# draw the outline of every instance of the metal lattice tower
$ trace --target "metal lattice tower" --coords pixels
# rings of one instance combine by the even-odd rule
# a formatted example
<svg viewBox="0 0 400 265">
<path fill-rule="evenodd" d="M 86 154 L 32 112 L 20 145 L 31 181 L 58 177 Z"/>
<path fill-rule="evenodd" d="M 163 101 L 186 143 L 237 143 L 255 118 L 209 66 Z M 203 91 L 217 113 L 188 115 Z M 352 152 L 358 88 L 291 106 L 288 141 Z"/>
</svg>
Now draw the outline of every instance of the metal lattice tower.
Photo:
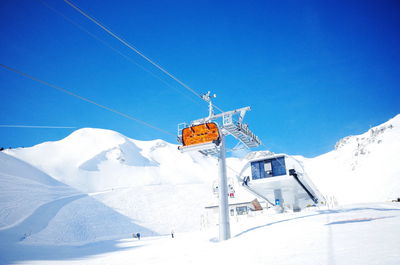
<svg viewBox="0 0 400 265">
<path fill-rule="evenodd" d="M 193 151 L 198 151 L 205 155 L 213 155 L 218 157 L 219 161 L 219 233 L 219 241 L 230 239 L 229 207 L 228 200 L 228 190 L 226 168 L 226 163 L 225 136 L 231 135 L 245 146 L 248 148 L 256 147 L 260 145 L 261 143 L 260 139 L 248 128 L 248 125 L 243 123 L 243 120 L 246 112 L 250 110 L 250 107 L 246 107 L 218 114 L 214 114 L 212 99 L 216 97 L 215 93 L 212 97 L 210 91 L 202 96 L 202 99 L 208 103 L 209 107 L 209 113 L 208 117 L 192 121 L 188 127 L 185 123 L 178 124 L 178 140 L 183 143 L 183 136 L 181 132 L 186 128 L 193 129 L 194 126 L 211 122 L 217 122 L 221 140 L 217 143 L 213 141 L 213 142 L 202 143 L 179 147 L 182 152 Z"/>
</svg>

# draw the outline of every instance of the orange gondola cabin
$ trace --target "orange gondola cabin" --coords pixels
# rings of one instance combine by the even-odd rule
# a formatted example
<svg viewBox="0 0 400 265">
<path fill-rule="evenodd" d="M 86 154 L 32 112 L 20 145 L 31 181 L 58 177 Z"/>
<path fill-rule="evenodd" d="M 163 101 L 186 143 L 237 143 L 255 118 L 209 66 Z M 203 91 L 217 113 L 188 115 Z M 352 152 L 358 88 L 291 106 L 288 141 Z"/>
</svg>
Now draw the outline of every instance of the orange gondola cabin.
<svg viewBox="0 0 400 265">
<path fill-rule="evenodd" d="M 217 124 L 213 122 L 208 122 L 210 123 L 205 123 L 188 127 L 182 130 L 182 141 L 183 147 L 203 144 L 212 143 L 219 145 L 221 138 L 219 130 Z"/>
</svg>

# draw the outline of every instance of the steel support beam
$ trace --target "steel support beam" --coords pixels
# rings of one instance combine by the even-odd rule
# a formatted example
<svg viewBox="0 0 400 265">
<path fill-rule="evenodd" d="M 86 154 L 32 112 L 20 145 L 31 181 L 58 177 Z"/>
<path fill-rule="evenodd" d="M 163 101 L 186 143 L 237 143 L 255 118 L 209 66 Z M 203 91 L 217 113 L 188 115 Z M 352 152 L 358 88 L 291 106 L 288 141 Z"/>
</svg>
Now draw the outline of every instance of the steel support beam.
<svg viewBox="0 0 400 265">
<path fill-rule="evenodd" d="M 231 236 L 230 230 L 229 213 L 228 190 L 227 178 L 226 165 L 226 159 L 225 140 L 225 136 L 222 134 L 220 146 L 219 163 L 219 241 L 228 240 Z"/>
</svg>

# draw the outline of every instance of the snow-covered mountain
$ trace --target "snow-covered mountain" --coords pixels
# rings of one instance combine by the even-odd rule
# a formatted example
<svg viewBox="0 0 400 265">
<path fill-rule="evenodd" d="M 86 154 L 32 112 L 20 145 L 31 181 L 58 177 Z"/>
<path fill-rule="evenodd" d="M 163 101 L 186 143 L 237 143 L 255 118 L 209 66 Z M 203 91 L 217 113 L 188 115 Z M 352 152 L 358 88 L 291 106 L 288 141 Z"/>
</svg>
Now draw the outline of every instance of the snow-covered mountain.
<svg viewBox="0 0 400 265">
<path fill-rule="evenodd" d="M 6 151 L 7 153 L 28 162 L 58 180 L 84 192 L 96 192 L 123 187 L 133 187 L 164 184 L 189 184 L 210 182 L 216 175 L 216 160 L 212 158 L 206 158 L 199 153 L 183 154 L 179 152 L 176 145 L 170 144 L 162 140 L 146 141 L 139 141 L 128 138 L 114 131 L 101 129 L 84 128 L 76 131 L 60 141 L 43 143 L 30 148 L 20 148 Z"/>
<path fill-rule="evenodd" d="M 231 264 L 286 264 L 295 262 L 297 264 L 398 264 L 400 259 L 398 252 L 399 234 L 400 206 L 396 203 L 360 204 L 333 210 L 317 210 L 275 215 L 260 215 L 238 221 L 232 220 L 232 239 L 216 244 L 215 239 L 218 233 L 215 229 L 191 233 L 177 233 L 175 240 L 168 236 L 147 237 L 146 235 L 158 235 L 145 228 L 155 224 L 150 222 L 144 227 L 137 224 L 136 220 L 115 212 L 125 205 L 133 205 L 139 209 L 126 208 L 150 217 L 158 213 L 158 225 L 171 221 L 170 216 L 162 214 L 162 208 L 166 206 L 159 195 L 167 199 L 176 195 L 180 197 L 182 189 L 187 192 L 183 205 L 193 204 L 199 198 L 184 188 L 190 184 L 173 185 L 169 184 L 153 185 L 156 189 L 152 190 L 151 186 L 136 187 L 99 192 L 95 194 L 84 194 L 54 179 L 23 161 L 0 152 L 0 264 L 171 264 L 212 264 L 225 262 Z M 193 220 L 193 212 L 175 212 L 174 220 Z M 140 189 L 151 189 L 149 197 L 137 199 Z M 139 231 L 146 236 L 140 241 L 131 238 L 131 233 Z M 157 206 L 144 213 L 143 208 L 152 203 Z M 108 207 L 103 203 L 104 199 L 113 202 L 115 207 Z M 265 252 L 266 239 L 272 242 Z M 251 250 L 243 251 L 245 246 L 251 246 Z M 199 195 L 210 191 L 200 190 Z M 362 245 L 364 251 L 361 255 L 359 250 Z M 172 211 L 181 205 L 173 205 Z M 104 196 L 100 202 L 98 196 Z"/>
<path fill-rule="evenodd" d="M 108 220 L 103 216 L 118 216 L 112 219 L 122 228 L 118 231 L 110 230 L 115 235 L 119 233 L 130 233 L 137 228 L 145 234 L 165 234 L 172 230 L 179 231 L 199 230 L 205 205 L 215 204 L 215 197 L 212 193 L 212 187 L 217 178 L 217 160 L 197 153 L 180 153 L 175 145 L 161 140 L 147 141 L 137 141 L 110 130 L 85 128 L 78 130 L 61 141 L 43 143 L 29 148 L 20 148 L 6 151 L 2 156 L 3 161 L 11 161 L 11 155 L 19 159 L 20 164 L 15 164 L 14 169 L 0 168 L 2 180 L 11 184 L 2 187 L 8 199 L 1 199 L 3 208 L 10 208 L 10 198 L 19 197 L 18 193 L 14 193 L 16 186 L 24 187 L 22 193 L 38 198 L 45 197 L 39 200 L 21 197 L 21 200 L 31 200 L 36 206 L 30 208 L 29 203 L 25 206 L 33 211 L 43 204 L 63 198 L 64 189 L 83 197 L 58 211 L 56 218 L 78 218 L 79 213 L 84 217 L 87 211 L 92 218 L 82 226 L 90 225 L 97 217 Z M 338 142 L 334 151 L 314 158 L 295 157 L 302 161 L 311 179 L 324 195 L 333 196 L 341 203 L 384 201 L 400 197 L 400 166 L 398 162 L 400 158 L 400 114 L 382 125 L 372 128 L 362 135 L 346 137 Z M 263 152 L 254 152 L 244 159 L 228 158 L 228 175 L 235 185 L 237 201 L 251 200 L 255 197 L 242 189 L 240 184 L 234 181 L 234 176 L 249 159 Z M 46 181 L 68 185 L 73 188 L 63 188 L 59 191 L 51 186 L 41 190 L 36 190 L 26 183 L 19 184 L 20 177 L 31 180 L 37 174 L 46 176 Z M 20 220 L 33 213 L 21 208 L 14 218 L 3 210 L 0 215 L 3 228 L 14 225 Z M 41 234 L 46 236 L 54 232 L 52 226 L 64 222 L 71 224 L 72 220 L 53 219 Z M 80 205 L 84 199 L 98 202 L 98 206 L 87 204 Z M 106 235 L 98 235 L 94 233 L 96 239 Z M 128 222 L 133 222 L 135 226 L 129 226 Z M 38 174 L 39 170 L 46 172 Z M 4 162 L 9 165 L 14 163 Z"/>
<path fill-rule="evenodd" d="M 30 148 L 21 148 L 5 151 L 9 154 L 28 162 L 54 178 L 84 193 L 132 220 L 137 224 L 145 227 L 153 233 L 163 234 L 168 233 L 172 230 L 178 231 L 199 230 L 201 223 L 201 219 L 205 206 L 212 204 L 215 199 L 212 193 L 212 186 L 217 174 L 217 160 L 197 153 L 183 154 L 178 150 L 177 146 L 161 140 L 156 140 L 147 142 L 130 139 L 116 132 L 109 130 L 85 128 L 76 131 L 61 141 L 43 143 Z M 144 235 L 149 234 L 143 230 Z"/>
<path fill-rule="evenodd" d="M 311 159 L 303 159 L 306 170 L 322 193 L 329 196 L 334 196 L 341 204 L 361 202 L 372 202 L 392 200 L 400 197 L 400 115 L 398 115 L 388 121 L 378 126 L 371 128 L 367 132 L 360 135 L 349 136 L 338 141 L 333 151 Z"/>
<path fill-rule="evenodd" d="M 162 140 L 142 141 L 131 139 L 111 130 L 84 128 L 76 131 L 64 139 L 56 142 L 47 142 L 28 148 L 18 148 L 5 152 L 31 164 L 58 180 L 71 186 L 83 192 L 99 192 L 118 188 L 139 187 L 163 184 L 170 185 L 193 184 L 209 184 L 217 179 L 217 159 L 196 153 L 180 153 L 177 149 L 177 145 L 171 144 Z M 396 165 L 400 158 L 400 114 L 385 123 L 372 128 L 362 135 L 349 136 L 338 141 L 333 151 L 314 158 L 295 157 L 304 163 L 307 172 L 323 193 L 336 196 L 341 203 L 391 199 L 397 196 L 400 178 L 395 177 L 400 174 L 400 167 Z M 240 169 L 247 160 L 260 154 L 265 155 L 270 151 L 252 152 L 244 159 L 228 158 L 228 172 L 231 176 Z M 231 172 L 230 167 L 236 170 Z"/>
</svg>

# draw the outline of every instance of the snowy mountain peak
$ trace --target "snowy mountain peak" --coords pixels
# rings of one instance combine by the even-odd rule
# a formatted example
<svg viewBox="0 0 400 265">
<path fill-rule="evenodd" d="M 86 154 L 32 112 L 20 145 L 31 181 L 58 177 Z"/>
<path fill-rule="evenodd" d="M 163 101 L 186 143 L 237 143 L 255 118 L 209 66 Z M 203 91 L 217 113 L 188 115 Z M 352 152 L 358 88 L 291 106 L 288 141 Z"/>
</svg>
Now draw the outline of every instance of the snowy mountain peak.
<svg viewBox="0 0 400 265">
<path fill-rule="evenodd" d="M 181 153 L 176 146 L 162 140 L 144 141 L 134 140 L 114 131 L 101 129 L 85 128 L 76 131 L 60 141 L 48 142 L 32 147 L 4 151 L 30 164 L 23 164 L 4 154 L 0 158 L 0 164 L 14 166 L 8 168 L 0 165 L 0 172 L 2 179 L 0 190 L 10 198 L 5 204 L 11 205 L 20 197 L 27 201 L 11 214 L 7 210 L 0 212 L 0 228 L 12 225 L 29 215 L 32 220 L 42 219 L 42 215 L 27 211 L 39 207 L 44 203 L 52 207 L 53 203 L 61 208 L 60 213 L 52 212 L 44 222 L 49 224 L 47 228 L 25 234 L 24 225 L 20 230 L 25 242 L 67 242 L 95 240 L 100 237 L 140 231 L 148 235 L 154 232 L 162 234 L 168 233 L 173 229 L 177 231 L 187 231 L 195 229 L 205 222 L 204 215 L 204 206 L 215 205 L 212 189 L 215 185 L 218 173 L 217 160 L 197 153 Z M 398 167 L 400 143 L 400 114 L 382 125 L 372 128 L 364 134 L 343 138 L 335 150 L 312 159 L 297 157 L 303 164 L 309 176 L 324 196 L 334 197 L 340 204 L 347 203 L 391 200 L 400 196 L 400 168 Z M 251 201 L 254 197 L 243 189 L 241 183 L 235 182 L 235 176 L 249 160 L 271 154 L 270 150 L 249 153 L 245 158 L 228 158 L 228 182 L 234 186 L 236 202 Z M 50 176 L 76 189 L 72 189 L 63 185 L 53 185 Z M 68 219 L 74 229 L 72 234 L 68 223 L 63 228 L 59 224 Z M 40 169 L 45 173 L 37 174 L 31 165 Z M 88 193 L 89 197 L 76 191 Z M 70 197 L 64 198 L 58 195 L 66 195 Z"/>
<path fill-rule="evenodd" d="M 100 149 L 104 150 L 115 146 L 124 143 L 128 138 L 117 132 L 110 130 L 106 129 L 90 128 L 83 128 L 75 131 L 65 138 L 58 143 L 75 145 L 76 144 L 83 144 L 88 147 L 92 149 Z"/>
<path fill-rule="evenodd" d="M 208 182 L 216 176 L 214 169 L 216 165 L 213 158 L 207 158 L 199 154 L 182 154 L 175 145 L 166 142 L 162 140 L 142 141 L 131 139 L 115 131 L 102 129 L 84 128 L 76 131 L 60 141 L 42 143 L 32 147 L 7 150 L 7 153 L 30 163 L 58 180 L 84 192 L 95 192 L 120 187 L 135 187 L 143 185 L 175 184 Z"/>
<path fill-rule="evenodd" d="M 336 191 L 334 195 L 340 203 L 390 200 L 396 198 L 400 195 L 399 191 L 400 183 L 400 169 L 398 165 L 400 158 L 399 152 L 400 148 L 400 115 L 398 115 L 388 121 L 378 126 L 372 128 L 363 134 L 346 137 L 337 142 L 335 150 L 312 159 L 306 161 L 306 168 L 309 174 L 323 193 L 332 195 L 332 191 Z"/>
<path fill-rule="evenodd" d="M 85 128 L 76 131 L 64 139 L 54 142 L 47 142 L 33 147 L 10 150 L 5 152 L 30 163 L 58 180 L 84 192 L 98 192 L 123 187 L 140 187 L 154 185 L 175 185 L 198 184 L 210 185 L 218 178 L 217 162 L 215 158 L 206 157 L 198 153 L 182 153 L 178 151 L 177 146 L 161 140 L 145 141 L 134 140 L 114 131 L 102 129 Z M 400 136 L 400 114 L 385 123 L 372 128 L 363 134 L 345 137 L 337 143 L 335 150 L 312 159 L 297 158 L 305 162 L 306 170 L 317 187 L 325 194 L 335 194 L 340 202 L 369 201 L 370 193 L 377 195 L 375 200 L 397 197 L 398 177 L 400 171 L 395 165 L 399 162 Z M 229 167 L 239 172 L 246 161 L 259 157 L 273 154 L 269 151 L 250 152 L 244 159 L 229 158 Z M 364 186 L 355 196 L 353 191 L 361 180 Z M 380 187 L 385 193 L 374 193 L 376 187 Z"/>
<path fill-rule="evenodd" d="M 386 135 L 390 138 L 393 133 L 396 134 L 400 133 L 400 115 L 398 115 L 393 118 L 387 122 L 386 122 L 381 125 L 377 126 L 370 129 L 365 133 L 360 135 L 350 136 L 345 137 L 338 141 L 335 146 L 335 150 L 348 149 L 352 149 L 352 151 L 355 156 L 362 155 L 369 153 L 368 146 L 375 144 L 381 144 L 386 136 Z"/>
</svg>

